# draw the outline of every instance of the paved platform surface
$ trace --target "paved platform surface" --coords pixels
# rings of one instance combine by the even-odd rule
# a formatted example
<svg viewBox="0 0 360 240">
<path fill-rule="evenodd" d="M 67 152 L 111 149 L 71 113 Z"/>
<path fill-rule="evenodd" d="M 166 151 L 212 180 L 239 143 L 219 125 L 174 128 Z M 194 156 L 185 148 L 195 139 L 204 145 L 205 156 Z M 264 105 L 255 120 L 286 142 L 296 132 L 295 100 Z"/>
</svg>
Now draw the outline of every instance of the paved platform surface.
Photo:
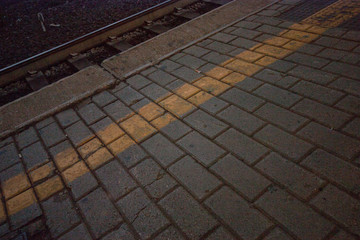
<svg viewBox="0 0 360 240">
<path fill-rule="evenodd" d="M 293 0 L 284 0 L 232 25 L 130 78 L 111 89 L 98 93 L 80 104 L 32 125 L 0 142 L 0 174 L 1 190 L 0 213 L 0 239 L 11 239 L 20 231 L 26 232 L 30 239 L 263 239 L 360 239 L 360 32 L 336 27 L 353 18 L 360 7 L 358 1 L 340 0 L 296 23 L 281 20 L 276 17 L 299 3 Z M 339 10 L 345 3 L 346 11 Z"/>
</svg>

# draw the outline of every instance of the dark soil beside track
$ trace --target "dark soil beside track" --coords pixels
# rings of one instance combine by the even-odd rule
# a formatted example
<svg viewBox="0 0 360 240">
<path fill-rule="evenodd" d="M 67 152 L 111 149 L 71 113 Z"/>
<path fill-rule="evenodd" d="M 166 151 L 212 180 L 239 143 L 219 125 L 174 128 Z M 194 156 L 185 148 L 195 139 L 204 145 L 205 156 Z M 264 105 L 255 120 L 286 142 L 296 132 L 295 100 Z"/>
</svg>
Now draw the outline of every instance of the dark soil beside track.
<svg viewBox="0 0 360 240">
<path fill-rule="evenodd" d="M 164 1 L 166 0 L 50 0 L 2 0 L 0 3 L 0 69 L 66 42 L 104 26 Z M 43 32 L 42 28 L 37 16 L 40 11 L 43 14 L 47 31 Z M 50 24 L 60 24 L 60 27 L 51 27 Z"/>
</svg>

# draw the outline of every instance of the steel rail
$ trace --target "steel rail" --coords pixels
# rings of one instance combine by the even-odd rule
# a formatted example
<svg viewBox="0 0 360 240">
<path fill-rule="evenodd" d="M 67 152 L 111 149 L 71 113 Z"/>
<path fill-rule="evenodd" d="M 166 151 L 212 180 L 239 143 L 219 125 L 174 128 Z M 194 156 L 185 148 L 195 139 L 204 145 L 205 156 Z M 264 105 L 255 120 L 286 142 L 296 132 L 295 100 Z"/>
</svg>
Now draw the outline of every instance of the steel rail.
<svg viewBox="0 0 360 240">
<path fill-rule="evenodd" d="M 169 0 L 115 22 L 72 40 L 45 51 L 26 59 L 4 68 L 0 70 L 0 86 L 3 86 L 19 79 L 27 75 L 28 71 L 36 70 L 40 70 L 65 60 L 69 57 L 70 53 L 81 52 L 89 49 L 107 41 L 110 36 L 116 36 L 129 31 L 143 25 L 144 21 L 151 21 L 173 12 L 175 7 L 180 7 L 180 8 L 198 1 L 199 0 Z"/>
</svg>

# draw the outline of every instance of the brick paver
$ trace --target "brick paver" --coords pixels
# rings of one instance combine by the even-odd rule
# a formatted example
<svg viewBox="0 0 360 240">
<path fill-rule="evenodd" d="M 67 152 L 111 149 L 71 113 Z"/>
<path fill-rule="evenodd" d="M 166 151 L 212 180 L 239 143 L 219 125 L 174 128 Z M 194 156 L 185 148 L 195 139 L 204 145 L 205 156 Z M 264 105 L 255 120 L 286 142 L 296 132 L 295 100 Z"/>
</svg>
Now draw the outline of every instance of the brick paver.
<svg viewBox="0 0 360 240">
<path fill-rule="evenodd" d="M 9 240 L 19 231 L 24 231 L 31 235 L 41 228 L 48 232 L 49 239 L 237 239 L 276 240 L 289 239 L 360 239 L 360 60 L 360 33 L 342 28 L 326 28 L 310 17 L 306 24 L 284 21 L 276 16 L 302 1 L 282 0 L 259 12 L 237 22 L 129 77 L 111 89 L 100 91 L 82 102 L 24 128 L 0 141 L 0 238 Z M 341 22 L 343 12 L 338 11 L 336 19 Z"/>
</svg>

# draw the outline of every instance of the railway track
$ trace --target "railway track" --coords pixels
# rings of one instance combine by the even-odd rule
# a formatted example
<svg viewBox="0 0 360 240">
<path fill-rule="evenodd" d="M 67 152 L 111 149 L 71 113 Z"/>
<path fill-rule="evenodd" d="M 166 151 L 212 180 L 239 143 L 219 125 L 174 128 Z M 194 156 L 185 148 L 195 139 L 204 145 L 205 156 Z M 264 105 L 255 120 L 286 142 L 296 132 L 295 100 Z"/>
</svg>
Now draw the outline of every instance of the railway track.
<svg viewBox="0 0 360 240">
<path fill-rule="evenodd" d="M 0 106 L 26 95 L 42 88 L 64 77 L 91 65 L 99 64 L 107 58 L 124 51 L 134 46 L 168 30 L 229 2 L 232 0 L 169 0 L 162 3 L 96 30 L 73 40 L 4 68 L 0 70 L 0 86 L 2 90 L 6 89 L 8 94 L 1 97 Z M 19 90 L 19 85 L 24 88 Z"/>
</svg>

